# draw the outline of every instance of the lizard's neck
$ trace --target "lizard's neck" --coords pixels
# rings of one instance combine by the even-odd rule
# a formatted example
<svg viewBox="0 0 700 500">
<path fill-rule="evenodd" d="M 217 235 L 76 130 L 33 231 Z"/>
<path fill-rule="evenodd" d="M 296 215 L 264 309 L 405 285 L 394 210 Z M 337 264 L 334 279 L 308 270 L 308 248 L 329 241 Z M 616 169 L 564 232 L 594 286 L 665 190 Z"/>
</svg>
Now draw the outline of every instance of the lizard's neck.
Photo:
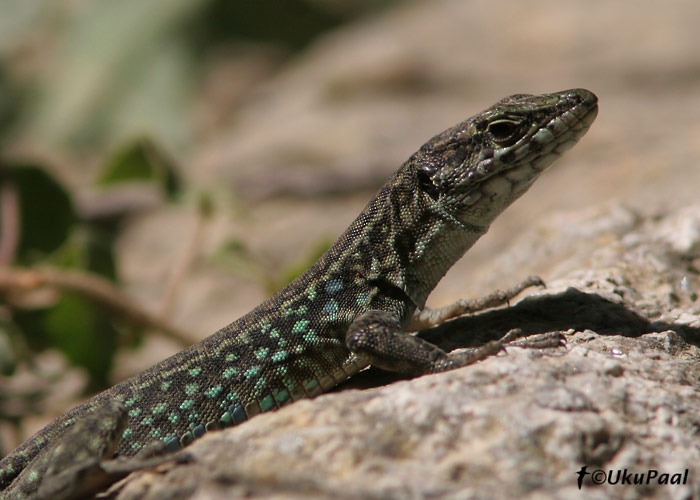
<svg viewBox="0 0 700 500">
<path fill-rule="evenodd" d="M 487 230 L 487 226 L 468 225 L 434 209 L 426 199 L 425 194 L 416 184 L 414 170 L 406 163 L 384 186 L 328 252 L 332 259 L 321 259 L 331 263 L 344 262 L 344 267 L 350 272 L 362 276 L 368 281 L 382 281 L 402 290 L 417 308 L 423 308 L 429 294 L 448 270 Z"/>
</svg>

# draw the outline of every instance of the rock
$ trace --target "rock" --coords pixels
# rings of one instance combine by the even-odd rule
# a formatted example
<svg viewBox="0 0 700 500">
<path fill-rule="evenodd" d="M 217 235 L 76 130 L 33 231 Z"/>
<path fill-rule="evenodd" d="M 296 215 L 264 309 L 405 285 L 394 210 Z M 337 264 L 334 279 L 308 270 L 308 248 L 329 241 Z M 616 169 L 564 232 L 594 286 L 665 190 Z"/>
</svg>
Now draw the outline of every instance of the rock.
<svg viewBox="0 0 700 500">
<path fill-rule="evenodd" d="M 700 452 L 697 435 L 700 395 L 698 273 L 700 249 L 700 204 L 669 214 L 645 217 L 617 205 L 550 217 L 526 232 L 492 263 L 492 273 L 503 269 L 503 262 L 551 262 L 549 287 L 534 291 L 515 304 L 454 320 L 421 335 L 448 348 L 472 346 L 519 326 L 528 333 L 566 330 L 565 348 L 537 350 L 515 348 L 471 366 L 449 372 L 391 383 L 382 387 L 338 391 L 261 415 L 235 428 L 208 434 L 188 448 L 195 462 L 173 468 L 162 475 L 142 471 L 129 477 L 118 495 L 118 499 L 207 498 L 398 498 L 521 498 L 612 497 L 687 498 L 700 496 Z M 620 484 L 592 485 L 592 477 L 599 478 L 600 471 L 638 474 L 659 471 L 649 484 L 628 487 Z M 588 474 L 578 492 L 578 472 L 585 466 Z M 682 480 L 688 484 L 657 484 L 660 478 Z M 365 388 L 374 378 L 364 374 Z"/>
</svg>

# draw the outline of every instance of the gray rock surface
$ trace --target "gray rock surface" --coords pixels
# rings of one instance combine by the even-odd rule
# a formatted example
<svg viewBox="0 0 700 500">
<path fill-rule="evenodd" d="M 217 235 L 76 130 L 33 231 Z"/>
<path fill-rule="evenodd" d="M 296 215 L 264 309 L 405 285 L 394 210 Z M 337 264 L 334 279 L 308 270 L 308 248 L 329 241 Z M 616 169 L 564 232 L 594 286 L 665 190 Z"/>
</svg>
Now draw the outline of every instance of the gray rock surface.
<svg viewBox="0 0 700 500">
<path fill-rule="evenodd" d="M 195 457 L 192 464 L 173 467 L 163 473 L 145 472 L 130 475 L 119 494 L 118 499 L 335 498 L 417 499 L 422 498 L 691 498 L 700 496 L 700 443 L 697 432 L 700 409 L 700 305 L 698 301 L 700 258 L 700 204 L 667 214 L 645 217 L 618 205 L 549 217 L 530 228 L 484 270 L 485 275 L 549 261 L 549 287 L 534 291 L 515 304 L 453 321 L 422 334 L 448 348 L 463 347 L 499 336 L 516 326 L 530 333 L 557 330 L 566 331 L 566 347 L 550 350 L 509 349 L 506 353 L 462 369 L 372 388 L 376 378 L 361 374 L 357 389 L 344 390 L 293 404 L 277 412 L 261 415 L 238 427 L 205 436 L 187 449 Z M 689 469 L 687 485 L 592 485 L 590 474 L 579 492 L 576 473 L 586 464 L 588 473 L 596 470 L 682 474 Z"/>
</svg>

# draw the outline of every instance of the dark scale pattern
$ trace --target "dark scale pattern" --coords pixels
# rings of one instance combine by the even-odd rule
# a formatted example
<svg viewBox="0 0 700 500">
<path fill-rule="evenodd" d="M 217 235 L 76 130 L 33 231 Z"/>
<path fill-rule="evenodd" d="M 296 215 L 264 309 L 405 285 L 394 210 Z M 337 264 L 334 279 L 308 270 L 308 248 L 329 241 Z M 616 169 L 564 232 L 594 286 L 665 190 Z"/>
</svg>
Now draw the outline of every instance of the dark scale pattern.
<svg viewBox="0 0 700 500">
<path fill-rule="evenodd" d="M 574 90 L 539 96 L 513 96 L 432 138 L 400 167 L 335 244 L 299 278 L 245 316 L 197 344 L 98 395 L 57 419 L 0 462 L 0 492 L 49 444 L 57 442 L 69 427 L 90 415 L 110 417 L 106 411 L 114 400 L 125 406 L 129 418 L 117 453 L 132 456 L 155 441 L 174 451 L 208 431 L 236 425 L 261 412 L 273 410 L 300 398 L 317 396 L 371 363 L 405 373 L 418 374 L 464 366 L 494 351 L 493 345 L 473 356 L 453 356 L 404 333 L 415 310 L 422 308 L 428 295 L 448 269 L 478 239 L 501 212 L 528 189 L 542 171 L 586 132 L 597 112 L 597 98 L 586 90 Z"/>
</svg>

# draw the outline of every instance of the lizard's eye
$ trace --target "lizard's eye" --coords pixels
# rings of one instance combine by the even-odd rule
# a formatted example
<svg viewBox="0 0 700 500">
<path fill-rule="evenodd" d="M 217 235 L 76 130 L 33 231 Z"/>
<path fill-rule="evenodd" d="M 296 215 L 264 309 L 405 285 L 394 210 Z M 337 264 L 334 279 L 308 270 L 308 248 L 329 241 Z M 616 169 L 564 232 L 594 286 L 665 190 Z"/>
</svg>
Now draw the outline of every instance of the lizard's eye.
<svg viewBox="0 0 700 500">
<path fill-rule="evenodd" d="M 501 143 L 507 142 L 513 139 L 515 134 L 519 128 L 519 123 L 509 120 L 504 119 L 495 121 L 489 124 L 487 129 L 496 142 Z"/>
<path fill-rule="evenodd" d="M 439 196 L 438 188 L 433 184 L 431 177 L 431 172 L 425 169 L 419 168 L 417 171 L 417 176 L 419 183 L 421 187 L 432 199 L 437 200 Z"/>
</svg>

